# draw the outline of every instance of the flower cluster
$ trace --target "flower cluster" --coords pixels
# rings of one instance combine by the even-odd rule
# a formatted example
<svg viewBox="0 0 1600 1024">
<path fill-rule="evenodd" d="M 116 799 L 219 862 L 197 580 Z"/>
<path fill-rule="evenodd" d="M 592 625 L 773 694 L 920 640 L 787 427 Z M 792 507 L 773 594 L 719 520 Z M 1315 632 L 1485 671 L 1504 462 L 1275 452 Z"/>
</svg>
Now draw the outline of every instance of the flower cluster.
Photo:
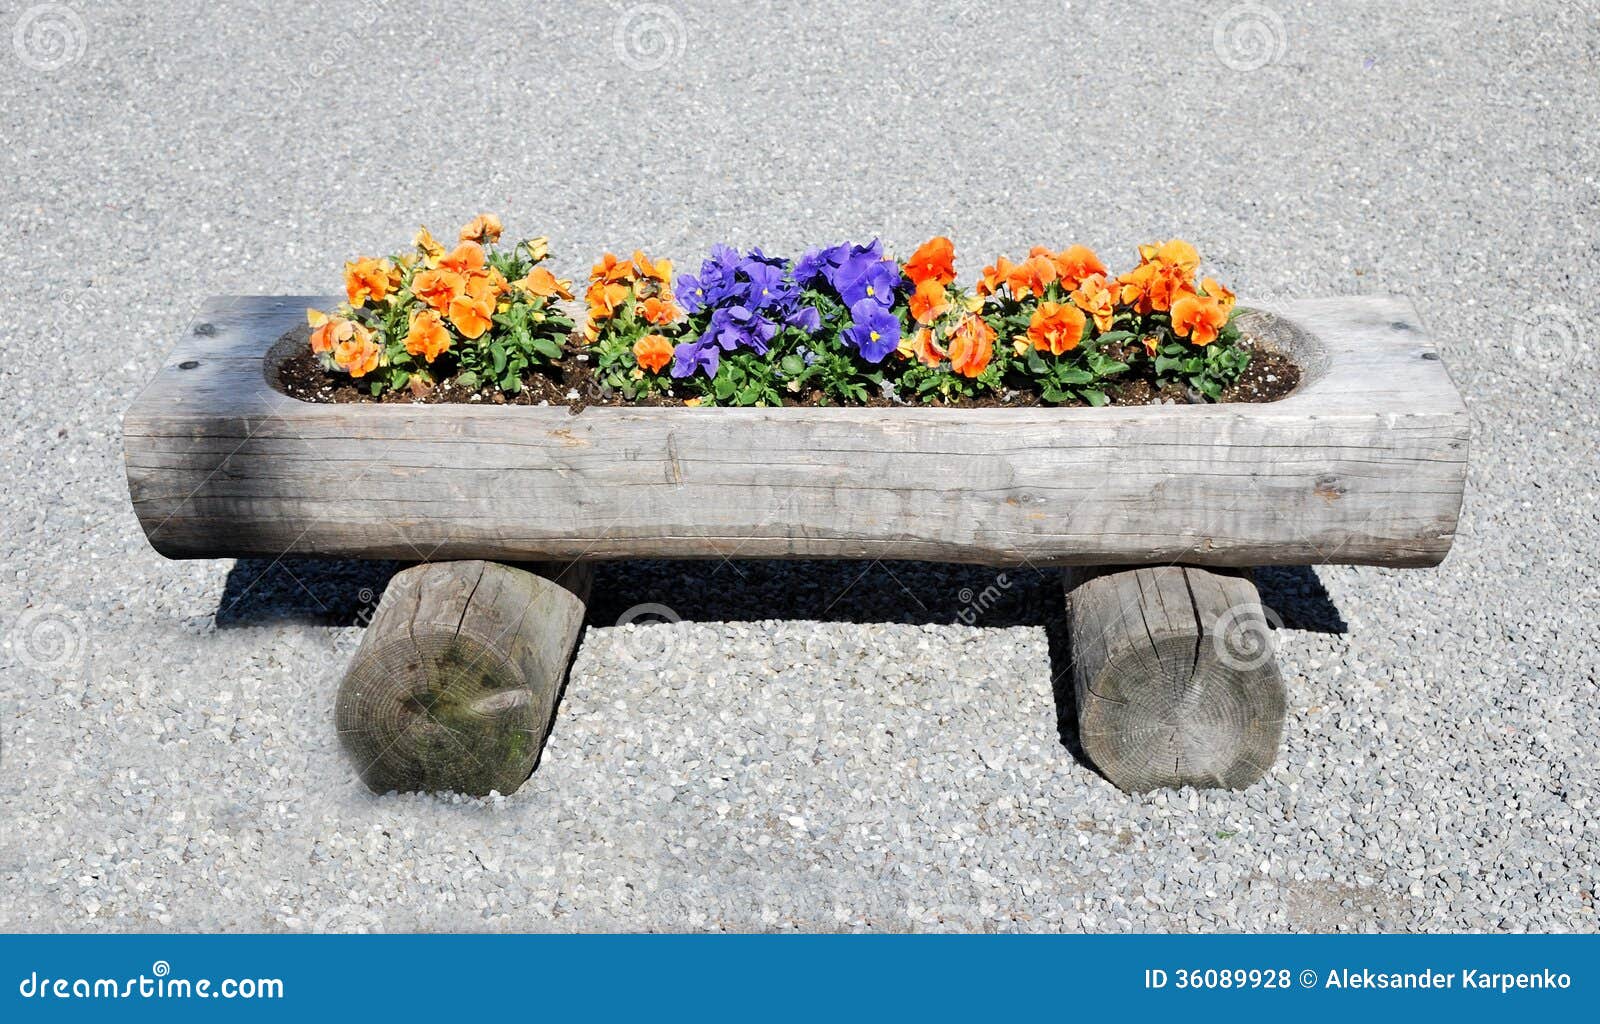
<svg viewBox="0 0 1600 1024">
<path fill-rule="evenodd" d="M 591 269 L 589 286 L 585 294 L 589 316 L 582 336 L 597 359 L 596 371 L 603 383 L 633 400 L 667 388 L 659 374 L 673 359 L 673 343 L 684 315 L 672 291 L 672 262 L 666 259 L 652 260 L 640 250 L 623 260 L 608 252 Z"/>
<path fill-rule="evenodd" d="M 1177 385 L 1213 399 L 1246 368 L 1250 353 L 1234 345 L 1238 332 L 1229 326 L 1235 296 L 1211 277 L 1196 281 L 1200 259 L 1192 244 L 1179 240 L 1139 247 L 1140 264 L 1114 279 L 1094 251 L 1077 244 L 1059 252 L 1036 246 L 1020 263 L 1002 257 L 982 271 L 976 292 L 985 298 L 987 318 L 1000 334 L 1011 339 L 1011 355 L 1020 374 L 1030 377 L 1047 403 L 1080 399 L 1095 405 L 1105 403 L 1104 386 L 1147 360 L 1155 388 Z M 1209 349 L 1220 338 L 1225 344 Z"/>
<path fill-rule="evenodd" d="M 683 275 L 679 281 L 684 306 L 699 328 L 691 338 L 676 345 L 672 377 L 685 378 L 699 372 L 712 379 L 718 374 L 723 353 L 749 352 L 762 357 L 768 354 L 773 341 L 785 327 L 808 333 L 815 331 L 820 323 L 816 309 L 800 303 L 801 294 L 789 260 L 766 256 L 758 247 L 741 256 L 728 246 L 716 246 L 696 275 Z"/>
<path fill-rule="evenodd" d="M 309 309 L 310 347 L 326 368 L 363 381 L 374 395 L 404 387 L 421 394 L 447 376 L 470 388 L 487 381 L 509 393 L 519 390 L 527 370 L 557 360 L 572 323 L 553 306 L 556 299 L 571 299 L 570 284 L 540 265 L 549 255 L 543 237 L 520 242 L 505 251 L 496 248 L 504 228 L 493 214 L 481 214 L 460 230 L 456 245 L 448 250 L 424 227 L 415 235 L 412 252 L 386 257 L 362 257 L 344 265 L 346 303 L 332 314 Z"/>
<path fill-rule="evenodd" d="M 903 324 L 894 312 L 902 293 L 902 271 L 895 261 L 885 256 L 881 242 L 875 239 L 867 245 L 842 244 L 807 251 L 797 265 L 795 274 L 797 282 L 831 297 L 848 311 L 848 323 L 841 328 L 840 339 L 869 364 L 880 364 L 899 347 Z"/>
<path fill-rule="evenodd" d="M 937 236 L 897 262 L 877 239 L 810 249 L 796 260 L 717 245 L 694 273 L 674 277 L 672 263 L 635 251 L 629 259 L 607 253 L 592 267 L 583 299 L 588 314 L 570 353 L 562 346 L 572 325 L 555 303 L 574 300 L 570 284 L 544 267 L 548 245 L 540 238 L 497 251 L 501 222 L 485 213 L 466 226 L 450 250 L 422 230 L 408 255 L 354 260 L 345 269 L 346 304 L 333 316 L 311 311 L 312 348 L 330 370 L 369 380 L 374 394 L 390 388 L 425 388 L 453 373 L 463 384 L 517 391 L 530 372 L 558 377 L 574 364 L 592 361 L 598 398 L 683 400 L 686 404 L 771 405 L 785 403 L 945 402 L 1035 395 L 1046 403 L 1106 404 L 1123 384 L 1143 380 L 1156 392 L 1216 400 L 1251 359 L 1232 323 L 1235 295 L 1212 277 L 1201 277 L 1197 250 L 1181 239 L 1139 247 L 1139 264 L 1117 276 L 1087 246 L 1035 247 L 1020 262 L 1001 257 L 983 268 L 971 290 L 958 285 L 953 242 Z"/>
<path fill-rule="evenodd" d="M 927 371 L 940 371 L 947 363 L 950 371 L 969 382 L 983 380 L 993 364 L 997 332 L 981 315 L 984 298 L 955 287 L 954 246 L 950 239 L 939 236 L 920 246 L 904 264 L 903 274 L 913 288 L 907 310 L 916 327 L 908 342 L 899 347 L 902 358 L 915 358 Z M 927 395 L 937 390 L 946 396 L 959 393 L 970 397 L 979 387 L 936 373 L 912 374 L 919 393 Z M 992 377 L 983 383 L 992 389 L 996 381 Z"/>
</svg>

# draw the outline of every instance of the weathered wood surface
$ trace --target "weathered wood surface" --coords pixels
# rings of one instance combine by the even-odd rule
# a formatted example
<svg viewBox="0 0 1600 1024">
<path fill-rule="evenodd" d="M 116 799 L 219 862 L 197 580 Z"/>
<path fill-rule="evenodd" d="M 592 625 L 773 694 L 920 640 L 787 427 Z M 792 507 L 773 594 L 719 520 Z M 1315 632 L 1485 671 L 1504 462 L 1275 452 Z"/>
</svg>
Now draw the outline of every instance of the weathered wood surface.
<svg viewBox="0 0 1600 1024">
<path fill-rule="evenodd" d="M 1409 301 L 1396 298 L 1345 298 L 1290 304 L 1275 315 L 1248 313 L 1249 330 L 1290 351 L 1309 371 L 1298 391 L 1276 403 L 1076 409 L 813 409 L 549 408 L 476 405 L 315 405 L 291 399 L 268 384 L 270 346 L 304 344 L 303 311 L 330 298 L 214 299 L 124 420 L 126 462 L 134 508 L 153 546 L 170 557 L 317 555 L 430 560 L 447 558 L 810 557 L 925 559 L 1000 564 L 1188 563 L 1218 565 L 1345 563 L 1421 566 L 1439 563 L 1452 543 L 1463 491 L 1469 435 L 1466 411 Z"/>
<path fill-rule="evenodd" d="M 1285 687 L 1275 661 L 1270 626 L 1249 576 L 1180 565 L 1068 573 L 1067 587 L 1068 620 L 1081 746 L 1094 765 L 1119 788 L 1132 792 L 1186 786 L 1243 789 L 1258 780 L 1275 760 L 1282 734 L 1286 700 Z"/>
<path fill-rule="evenodd" d="M 591 572 L 586 565 L 538 568 L 559 580 L 488 561 L 421 564 L 393 576 L 341 685 L 335 712 L 341 741 L 362 778 L 373 791 L 452 791 L 481 796 L 494 791 L 509 795 L 530 776 L 543 745 L 567 666 L 582 626 Z"/>
</svg>

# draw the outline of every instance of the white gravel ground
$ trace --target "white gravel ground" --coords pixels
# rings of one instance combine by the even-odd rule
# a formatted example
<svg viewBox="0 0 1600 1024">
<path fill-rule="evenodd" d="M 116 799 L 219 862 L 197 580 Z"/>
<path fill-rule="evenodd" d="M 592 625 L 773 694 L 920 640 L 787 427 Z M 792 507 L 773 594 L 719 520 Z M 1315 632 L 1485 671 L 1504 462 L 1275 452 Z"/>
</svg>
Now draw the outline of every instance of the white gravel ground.
<svg viewBox="0 0 1600 1024">
<path fill-rule="evenodd" d="M 1600 208 L 1600 9 L 1593 3 L 1072 3 L 497 4 L 17 3 L 0 7 L 0 367 L 4 484 L 0 497 L 0 930 L 367 929 L 1595 930 L 1600 505 L 1597 212 Z M 340 758 L 331 721 L 333 695 L 363 608 L 392 566 L 163 561 L 142 540 L 122 480 L 119 417 L 207 293 L 333 291 L 342 258 L 405 241 L 418 220 L 444 231 L 482 208 L 501 212 L 514 232 L 550 234 L 560 269 L 576 276 L 600 250 L 646 244 L 683 258 L 723 239 L 781 250 L 879 231 L 896 250 L 948 231 L 967 276 L 996 253 L 1081 240 L 1124 262 L 1140 240 L 1187 236 L 1247 300 L 1390 291 L 1414 296 L 1471 405 L 1475 435 L 1467 505 L 1454 553 L 1436 572 L 1330 568 L 1267 573 L 1291 701 L 1283 757 L 1264 782 L 1246 792 L 1123 796 L 1076 758 L 1058 720 L 1055 578 L 1014 572 L 971 625 L 960 614 L 993 573 L 927 565 L 648 564 L 608 566 L 541 769 L 519 794 L 485 802 L 367 795 Z M 641 630 L 611 625 L 642 601 L 669 605 L 684 622 Z"/>
</svg>

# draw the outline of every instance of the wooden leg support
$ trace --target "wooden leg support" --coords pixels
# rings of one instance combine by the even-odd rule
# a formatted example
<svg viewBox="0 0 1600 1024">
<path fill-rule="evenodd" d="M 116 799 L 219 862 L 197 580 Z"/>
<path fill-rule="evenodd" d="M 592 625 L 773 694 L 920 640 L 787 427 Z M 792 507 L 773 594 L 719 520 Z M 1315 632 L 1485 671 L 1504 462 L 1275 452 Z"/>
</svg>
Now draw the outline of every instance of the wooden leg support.
<svg viewBox="0 0 1600 1024">
<path fill-rule="evenodd" d="M 1141 568 L 1076 570 L 1068 575 L 1067 609 L 1081 745 L 1096 767 L 1119 788 L 1132 792 L 1186 786 L 1243 789 L 1261 778 L 1277 757 L 1285 711 L 1285 687 L 1273 656 L 1270 628 L 1249 574 L 1175 566 Z"/>
<path fill-rule="evenodd" d="M 342 744 L 372 791 L 452 791 L 475 795 L 513 792 L 529 777 L 541 752 L 564 676 L 583 623 L 591 573 L 587 566 L 575 565 L 560 573 L 543 566 L 516 568 L 492 562 L 464 561 L 420 565 L 400 572 L 391 581 L 341 685 L 335 714 Z"/>
</svg>

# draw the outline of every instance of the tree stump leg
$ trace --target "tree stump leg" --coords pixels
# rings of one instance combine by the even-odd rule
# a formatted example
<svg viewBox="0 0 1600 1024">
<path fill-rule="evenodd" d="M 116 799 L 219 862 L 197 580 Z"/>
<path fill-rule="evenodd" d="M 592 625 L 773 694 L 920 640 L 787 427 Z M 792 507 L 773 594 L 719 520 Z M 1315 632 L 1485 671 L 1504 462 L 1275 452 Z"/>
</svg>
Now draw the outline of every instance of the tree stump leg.
<svg viewBox="0 0 1600 1024">
<path fill-rule="evenodd" d="M 451 791 L 478 796 L 513 792 L 531 775 L 546 738 L 559 692 L 584 619 L 591 573 L 587 565 L 513 567 L 483 560 L 421 564 L 393 576 L 341 685 L 335 715 L 343 747 L 372 791 Z"/>
<path fill-rule="evenodd" d="M 1067 576 L 1067 608 L 1080 741 L 1087 756 L 1110 781 L 1129 793 L 1186 786 L 1241 789 L 1262 778 L 1277 756 L 1285 716 L 1286 690 L 1274 658 L 1270 627 L 1249 573 L 1176 566 L 1139 568 L 1077 570 Z"/>
</svg>

